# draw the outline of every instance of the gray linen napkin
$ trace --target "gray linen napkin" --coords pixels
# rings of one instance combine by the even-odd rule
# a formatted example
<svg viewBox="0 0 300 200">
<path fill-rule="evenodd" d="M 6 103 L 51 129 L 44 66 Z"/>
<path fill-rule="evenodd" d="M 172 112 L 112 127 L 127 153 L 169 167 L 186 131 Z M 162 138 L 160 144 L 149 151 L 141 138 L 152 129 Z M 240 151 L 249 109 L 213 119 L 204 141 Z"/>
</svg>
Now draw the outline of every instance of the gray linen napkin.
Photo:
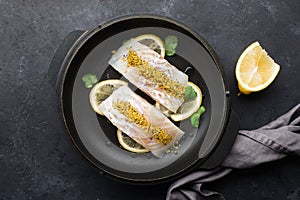
<svg viewBox="0 0 300 200">
<path fill-rule="evenodd" d="M 166 199 L 169 200 L 217 200 L 225 200 L 221 193 L 205 190 L 201 188 L 204 183 L 210 182 L 221 178 L 230 173 L 235 168 L 249 168 L 264 163 L 280 159 L 290 155 L 300 155 L 300 103 L 288 112 L 272 122 L 256 130 L 240 130 L 234 143 L 231 151 L 221 165 L 221 166 L 215 169 L 206 171 L 196 171 L 178 180 L 171 185 L 168 190 Z"/>
</svg>

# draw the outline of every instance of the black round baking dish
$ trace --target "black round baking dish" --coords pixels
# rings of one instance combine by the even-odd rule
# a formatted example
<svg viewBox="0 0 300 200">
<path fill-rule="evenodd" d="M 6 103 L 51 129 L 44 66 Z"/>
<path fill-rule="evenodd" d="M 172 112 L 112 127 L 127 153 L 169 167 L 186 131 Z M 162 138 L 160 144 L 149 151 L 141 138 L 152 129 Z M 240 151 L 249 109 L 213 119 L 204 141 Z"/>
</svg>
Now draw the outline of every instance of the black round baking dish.
<svg viewBox="0 0 300 200">
<path fill-rule="evenodd" d="M 77 30 L 68 34 L 56 51 L 51 63 L 48 74 L 50 83 L 55 86 L 58 94 L 60 114 L 64 123 L 67 132 L 77 150 L 94 166 L 103 174 L 126 183 L 153 184 L 178 178 L 196 169 L 210 169 L 216 167 L 222 162 L 232 146 L 238 130 L 238 121 L 231 108 L 230 95 L 220 63 L 215 53 L 205 40 L 192 30 L 179 22 L 165 17 L 154 15 L 132 15 L 118 18 L 100 25 L 90 30 L 85 31 Z M 96 74 L 100 80 L 109 79 L 119 79 L 123 77 L 107 63 L 111 56 L 112 50 L 118 49 L 124 40 L 146 33 L 154 34 L 163 38 L 168 35 L 176 35 L 179 39 L 179 44 L 175 55 L 167 58 L 169 62 L 188 75 L 190 80 L 200 86 L 204 95 L 203 102 L 207 112 L 201 117 L 199 129 L 184 130 L 184 123 L 176 123 L 186 132 L 180 143 L 179 153 L 169 153 L 159 160 L 150 153 L 138 154 L 128 152 L 119 146 L 116 137 L 116 128 L 107 122 L 106 118 L 95 113 L 89 105 L 89 89 L 85 88 L 81 80 L 82 76 L 87 73 Z"/>
</svg>

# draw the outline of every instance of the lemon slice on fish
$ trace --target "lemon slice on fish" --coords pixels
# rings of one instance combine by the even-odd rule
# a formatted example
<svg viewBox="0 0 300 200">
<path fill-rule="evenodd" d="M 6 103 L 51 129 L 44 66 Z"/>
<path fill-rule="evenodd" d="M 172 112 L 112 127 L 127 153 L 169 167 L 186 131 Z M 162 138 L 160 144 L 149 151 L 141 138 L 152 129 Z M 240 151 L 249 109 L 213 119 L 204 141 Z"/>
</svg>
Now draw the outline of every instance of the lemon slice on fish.
<svg viewBox="0 0 300 200">
<path fill-rule="evenodd" d="M 170 114 L 170 118 L 174 121 L 181 121 L 188 118 L 192 115 L 200 108 L 202 101 L 202 92 L 200 88 L 198 86 L 191 82 L 188 82 L 188 86 L 191 86 L 195 92 L 196 92 L 197 96 L 191 99 L 184 102 L 179 108 L 176 114 Z"/>
<path fill-rule="evenodd" d="M 117 137 L 120 144 L 123 148 L 131 152 L 138 153 L 144 153 L 149 152 L 149 150 L 145 148 L 120 130 L 118 128 L 117 133 Z"/>
<path fill-rule="evenodd" d="M 165 107 L 161 105 L 157 102 L 156 101 L 155 106 L 156 108 L 161 111 L 161 114 L 162 112 L 165 116 L 170 117 L 170 116 L 173 112 L 169 110 Z"/>
<path fill-rule="evenodd" d="M 122 86 L 128 86 L 128 83 L 124 81 L 116 79 L 109 79 L 100 82 L 93 86 L 93 87 L 90 92 L 89 97 L 90 103 L 92 107 L 95 112 L 101 115 L 103 115 L 104 114 L 100 111 L 99 106 L 101 103 L 113 93 L 113 91 Z"/>
<path fill-rule="evenodd" d="M 155 51 L 161 55 L 161 57 L 163 57 L 165 56 L 165 52 L 164 43 L 162 39 L 157 36 L 153 34 L 145 34 L 135 37 L 135 40 L 139 42 L 144 45 L 148 46 L 151 49 Z"/>
</svg>

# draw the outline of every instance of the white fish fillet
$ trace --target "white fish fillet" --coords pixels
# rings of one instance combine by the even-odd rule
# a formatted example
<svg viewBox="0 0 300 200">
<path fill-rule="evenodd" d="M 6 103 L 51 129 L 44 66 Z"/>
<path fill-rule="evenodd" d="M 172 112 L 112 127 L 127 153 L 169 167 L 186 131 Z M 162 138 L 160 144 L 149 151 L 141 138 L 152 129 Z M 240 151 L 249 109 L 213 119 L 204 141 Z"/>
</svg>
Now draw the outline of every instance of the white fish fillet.
<svg viewBox="0 0 300 200">
<path fill-rule="evenodd" d="M 108 63 L 119 72 L 127 79 L 137 87 L 148 95 L 157 102 L 159 103 L 173 112 L 176 112 L 183 102 L 183 98 L 179 98 L 171 95 L 160 88 L 156 82 L 151 81 L 143 76 L 138 74 L 138 68 L 129 66 L 128 67 L 126 58 L 130 49 L 134 50 L 142 60 L 147 61 L 148 65 L 163 73 L 167 77 L 171 80 L 177 82 L 185 88 L 187 87 L 188 80 L 188 76 L 169 63 L 168 61 L 163 58 L 156 52 L 152 50 L 148 47 L 138 42 L 133 39 L 131 39 L 118 49 L 116 53 L 114 53 Z"/>
<path fill-rule="evenodd" d="M 135 93 L 127 86 L 122 86 L 112 93 L 113 94 L 100 104 L 99 108 L 103 113 L 112 123 L 114 125 L 144 147 L 152 152 L 156 157 L 161 158 L 168 149 L 177 141 L 181 138 L 184 132 L 175 125 L 165 116 L 157 109 L 152 105 Z M 163 130 L 173 138 L 168 144 L 164 145 L 158 142 L 152 136 L 146 129 L 144 129 L 139 125 L 135 123 L 130 121 L 127 117 L 119 112 L 120 111 L 113 106 L 117 101 L 129 102 L 140 114 L 144 116 L 149 124 L 154 127 L 157 127 Z"/>
</svg>

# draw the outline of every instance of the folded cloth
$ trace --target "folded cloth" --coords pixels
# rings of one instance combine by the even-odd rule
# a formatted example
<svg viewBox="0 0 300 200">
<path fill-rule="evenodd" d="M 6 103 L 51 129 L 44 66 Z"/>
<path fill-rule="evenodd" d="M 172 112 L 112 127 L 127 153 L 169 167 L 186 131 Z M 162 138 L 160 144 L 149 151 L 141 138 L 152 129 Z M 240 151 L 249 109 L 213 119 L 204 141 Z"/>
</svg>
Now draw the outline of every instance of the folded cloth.
<svg viewBox="0 0 300 200">
<path fill-rule="evenodd" d="M 300 156 L 300 103 L 288 112 L 272 122 L 256 130 L 240 130 L 230 152 L 218 169 L 196 171 L 178 180 L 171 185 L 168 190 L 166 199 L 169 200 L 215 200 L 215 199 L 220 200 L 226 199 L 221 194 L 216 192 L 205 190 L 202 187 L 203 183 L 210 182 L 221 178 L 227 175 L 234 169 L 249 168 L 264 163 L 280 159 L 290 155 L 296 155 Z"/>
</svg>

